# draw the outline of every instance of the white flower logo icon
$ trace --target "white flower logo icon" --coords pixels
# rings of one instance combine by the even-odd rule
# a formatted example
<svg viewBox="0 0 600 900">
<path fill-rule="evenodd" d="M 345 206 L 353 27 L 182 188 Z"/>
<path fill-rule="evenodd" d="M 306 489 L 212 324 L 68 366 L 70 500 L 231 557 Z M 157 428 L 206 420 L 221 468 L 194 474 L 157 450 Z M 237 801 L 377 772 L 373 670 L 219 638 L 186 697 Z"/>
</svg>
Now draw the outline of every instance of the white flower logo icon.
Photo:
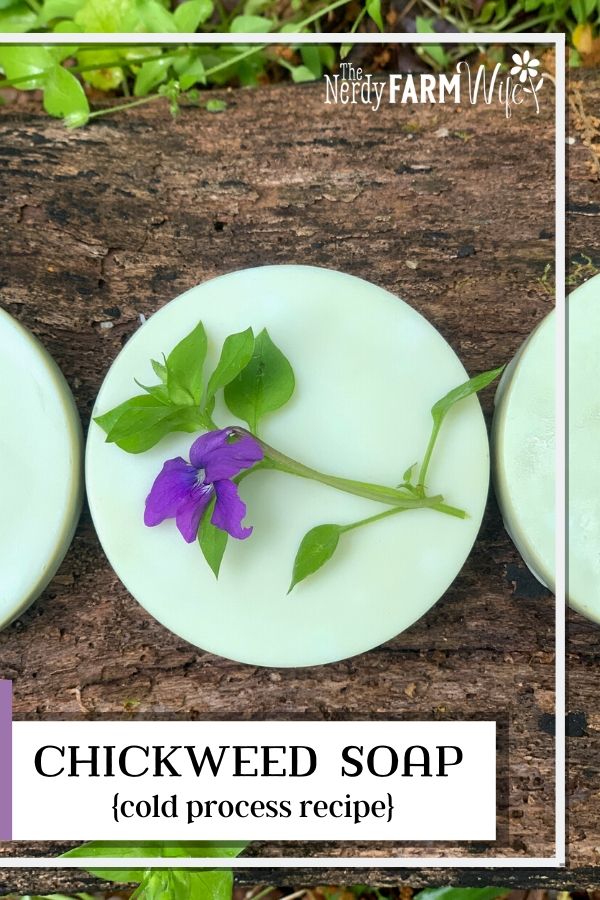
<svg viewBox="0 0 600 900">
<path fill-rule="evenodd" d="M 539 60 L 531 57 L 529 50 L 525 50 L 522 55 L 517 53 L 513 54 L 512 59 L 515 64 L 510 71 L 511 76 L 519 76 L 520 83 L 525 83 L 528 78 L 534 78 L 538 76 L 537 68 L 540 64 Z"/>
</svg>

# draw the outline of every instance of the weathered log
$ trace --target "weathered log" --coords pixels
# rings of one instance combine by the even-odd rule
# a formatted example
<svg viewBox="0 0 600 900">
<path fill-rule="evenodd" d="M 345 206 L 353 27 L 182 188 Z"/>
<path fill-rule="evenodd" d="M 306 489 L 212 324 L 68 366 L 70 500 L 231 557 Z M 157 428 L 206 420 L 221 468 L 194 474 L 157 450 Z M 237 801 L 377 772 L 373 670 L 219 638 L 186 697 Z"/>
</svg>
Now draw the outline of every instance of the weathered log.
<svg viewBox="0 0 600 900">
<path fill-rule="evenodd" d="M 520 108 L 509 118 L 487 106 L 342 108 L 324 105 L 322 85 L 227 91 L 225 113 L 186 108 L 174 122 L 163 107 L 146 107 L 70 133 L 29 105 L 1 110 L 0 303 L 39 336 L 63 368 L 85 423 L 106 370 L 140 320 L 195 283 L 230 270 L 267 263 L 293 262 L 335 267 L 370 280 L 404 297 L 438 327 L 473 372 L 507 361 L 554 302 L 546 272 L 554 257 L 553 110 L 549 91 L 539 116 Z M 498 841 L 495 846 L 400 846 L 276 843 L 251 845 L 251 855 L 457 855 L 550 856 L 554 838 L 554 602 L 528 573 L 505 532 L 492 496 L 480 538 L 465 568 L 439 604 L 407 632 L 373 652 L 324 668 L 269 670 L 240 665 L 201 652 L 163 629 L 129 595 L 105 560 L 86 510 L 65 563 L 41 599 L 0 637 L 0 676 L 13 678 L 16 719 L 349 719 L 398 717 L 447 718 L 493 717 L 500 721 L 503 744 Z M 597 629 L 574 614 L 569 616 L 570 742 L 570 872 L 457 870 L 312 869 L 239 871 L 240 882 L 491 883 L 521 886 L 597 886 L 600 839 L 598 808 L 600 766 Z M 587 168 L 588 150 L 578 141 L 570 148 L 569 257 L 584 253 L 600 265 L 600 190 Z M 73 870 L 7 870 L 0 874 L 0 892 L 88 889 L 94 880 Z M 0 847 L 0 856 L 55 856 L 69 845 L 16 843 Z M 600 77 L 586 76 L 584 98 L 590 113 L 600 111 Z M 493 393 L 482 399 L 489 420 Z"/>
</svg>

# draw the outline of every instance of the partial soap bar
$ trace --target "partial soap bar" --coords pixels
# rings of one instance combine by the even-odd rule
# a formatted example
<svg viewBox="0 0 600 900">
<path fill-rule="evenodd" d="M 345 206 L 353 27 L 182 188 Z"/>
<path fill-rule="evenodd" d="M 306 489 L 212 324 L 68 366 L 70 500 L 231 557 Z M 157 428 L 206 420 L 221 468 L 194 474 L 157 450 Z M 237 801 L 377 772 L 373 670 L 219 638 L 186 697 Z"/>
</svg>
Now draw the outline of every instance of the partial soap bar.
<svg viewBox="0 0 600 900">
<path fill-rule="evenodd" d="M 555 573 L 555 362 L 556 317 L 553 311 L 542 322 L 524 344 L 506 371 L 497 391 L 493 433 L 493 463 L 495 488 L 506 527 L 529 568 L 544 585 L 554 591 Z M 568 334 L 568 555 L 569 559 L 568 598 L 570 605 L 589 618 L 600 622 L 600 470 L 598 450 L 600 441 L 600 276 L 595 276 L 572 293 L 567 300 Z"/>
<path fill-rule="evenodd" d="M 0 507 L 0 628 L 6 626 L 33 602 L 53 577 L 69 547 L 80 512 L 82 495 L 82 439 L 80 422 L 69 387 L 53 359 L 33 335 L 6 312 L 0 309 Z"/>
</svg>

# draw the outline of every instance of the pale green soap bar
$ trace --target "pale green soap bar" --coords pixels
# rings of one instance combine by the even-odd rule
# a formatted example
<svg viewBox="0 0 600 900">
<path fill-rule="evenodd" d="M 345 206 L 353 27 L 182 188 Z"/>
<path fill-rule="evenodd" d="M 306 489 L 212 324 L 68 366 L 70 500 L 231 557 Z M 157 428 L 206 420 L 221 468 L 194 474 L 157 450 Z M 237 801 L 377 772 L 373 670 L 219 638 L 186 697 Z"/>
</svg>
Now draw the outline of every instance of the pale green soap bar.
<svg viewBox="0 0 600 900">
<path fill-rule="evenodd" d="M 55 573 L 69 547 L 81 507 L 82 489 L 82 443 L 80 423 L 70 390 L 55 363 L 39 342 L 7 313 L 0 309 L 0 521 L 0 627 L 5 626 L 23 611 L 41 592 Z"/>
<path fill-rule="evenodd" d="M 194 435 L 172 435 L 148 452 L 133 457 L 105 442 L 101 428 L 91 424 L 86 458 L 87 494 L 98 534 L 113 568 L 136 599 L 166 627 L 199 647 L 242 662 L 275 666 L 302 666 L 329 662 L 373 648 L 407 628 L 438 600 L 462 568 L 478 532 L 487 495 L 489 472 L 488 440 L 479 401 L 472 396 L 448 415 L 430 470 L 430 491 L 443 491 L 448 502 L 468 510 L 470 517 L 464 521 L 425 510 L 407 512 L 346 535 L 333 560 L 287 595 L 295 553 L 304 534 L 316 524 L 352 522 L 381 510 L 381 506 L 315 483 L 274 472 L 260 472 L 243 481 L 241 491 L 248 508 L 246 523 L 255 527 L 247 541 L 229 541 L 217 583 L 196 545 L 185 545 L 172 520 L 152 529 L 143 525 L 144 500 L 165 459 L 188 454 Z M 215 365 L 223 338 L 252 325 L 257 334 L 264 326 L 295 368 L 296 391 L 285 408 L 263 420 L 262 436 L 270 445 L 324 472 L 395 486 L 407 467 L 423 456 L 431 425 L 432 403 L 468 377 L 457 356 L 436 330 L 407 304 L 372 284 L 335 271 L 301 266 L 274 266 L 236 272 L 197 286 L 159 310 L 129 341 L 109 371 L 93 411 L 100 415 L 137 392 L 134 377 L 147 384 L 155 381 L 149 359 L 161 357 L 202 319 L 210 339 L 208 370 Z M 232 415 L 219 403 L 214 416 L 220 425 L 232 424 Z"/>
<path fill-rule="evenodd" d="M 546 585 L 554 591 L 555 575 L 555 368 L 556 317 L 553 311 L 542 322 L 522 347 L 504 376 L 497 393 L 493 440 L 495 486 L 506 527 L 530 569 Z M 568 563 L 568 598 L 571 606 L 590 618 L 600 622 L 600 276 L 595 276 L 567 297 L 568 335 Z"/>
</svg>

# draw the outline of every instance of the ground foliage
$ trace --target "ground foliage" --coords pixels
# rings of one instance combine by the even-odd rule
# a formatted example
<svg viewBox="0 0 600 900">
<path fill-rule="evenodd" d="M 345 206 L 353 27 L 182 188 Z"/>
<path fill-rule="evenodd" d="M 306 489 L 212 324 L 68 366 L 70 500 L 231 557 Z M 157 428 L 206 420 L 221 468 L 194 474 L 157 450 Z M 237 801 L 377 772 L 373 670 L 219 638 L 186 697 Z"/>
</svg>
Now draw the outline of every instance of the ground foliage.
<svg viewBox="0 0 600 900">
<path fill-rule="evenodd" d="M 570 66 L 595 65 L 600 61 L 600 0 L 409 0 L 278 0 L 53 0 L 0 0 L 0 30 L 5 33 L 107 33 L 107 46 L 5 46 L 0 48 L 0 101 L 14 103 L 23 92 L 37 91 L 48 115 L 61 118 L 70 128 L 86 124 L 88 120 L 149 102 L 161 101 L 176 115 L 181 103 L 201 104 L 215 114 L 226 108 L 226 100 L 209 93 L 210 88 L 253 86 L 284 81 L 298 83 L 315 80 L 338 69 L 341 59 L 351 60 L 368 70 L 439 71 L 452 69 L 458 60 L 464 57 L 492 65 L 507 64 L 518 45 L 479 45 L 477 32 L 563 31 L 567 34 Z M 398 31 L 428 35 L 431 41 L 435 32 L 472 32 L 473 44 L 448 44 L 398 45 L 384 42 L 375 45 L 323 44 L 318 46 L 219 44 L 218 33 L 300 32 L 375 32 Z M 118 32 L 161 33 L 186 34 L 194 32 L 215 35 L 214 45 L 110 46 L 110 34 Z"/>
</svg>

